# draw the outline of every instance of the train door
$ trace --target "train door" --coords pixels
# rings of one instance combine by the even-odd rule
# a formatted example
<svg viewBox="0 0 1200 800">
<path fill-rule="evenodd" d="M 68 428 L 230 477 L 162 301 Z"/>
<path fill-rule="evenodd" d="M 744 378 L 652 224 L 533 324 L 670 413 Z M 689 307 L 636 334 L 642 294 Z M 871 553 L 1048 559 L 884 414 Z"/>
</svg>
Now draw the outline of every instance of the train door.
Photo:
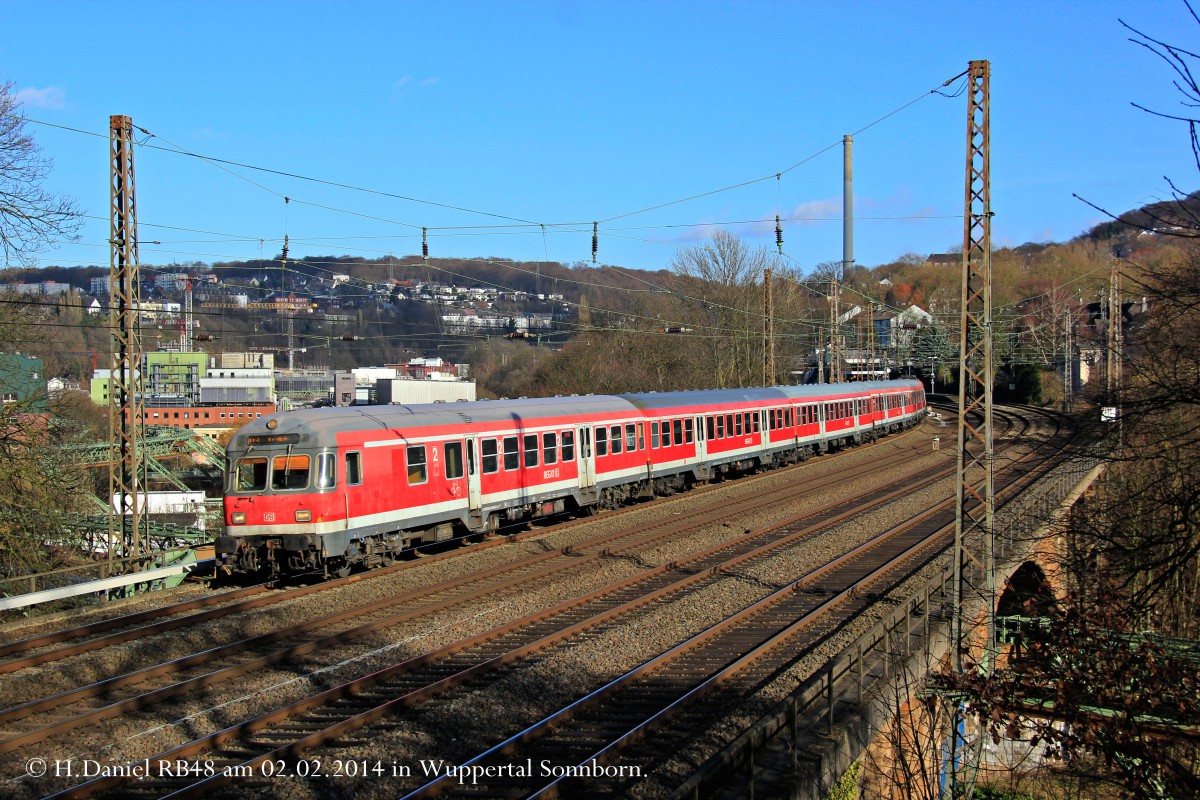
<svg viewBox="0 0 1200 800">
<path fill-rule="evenodd" d="M 468 499 L 470 513 L 478 512 L 481 507 L 481 481 L 480 470 L 477 458 L 477 437 L 471 436 L 466 438 Z"/>
<path fill-rule="evenodd" d="M 694 439 L 697 462 L 703 464 L 707 462 L 707 446 L 705 426 L 705 418 L 702 416 L 696 416 L 693 421 L 694 425 Z"/>
<path fill-rule="evenodd" d="M 595 485 L 595 459 L 592 444 L 591 426 L 583 426 L 578 429 L 579 453 L 579 480 L 581 489 L 593 489 Z"/>
</svg>

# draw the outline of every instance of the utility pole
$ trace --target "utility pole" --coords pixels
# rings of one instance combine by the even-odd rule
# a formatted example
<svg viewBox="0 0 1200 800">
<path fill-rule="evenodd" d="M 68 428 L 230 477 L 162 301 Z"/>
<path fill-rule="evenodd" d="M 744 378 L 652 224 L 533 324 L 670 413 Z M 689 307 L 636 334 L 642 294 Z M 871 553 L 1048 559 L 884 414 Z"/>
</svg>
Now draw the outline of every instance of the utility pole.
<svg viewBox="0 0 1200 800">
<path fill-rule="evenodd" d="M 840 320 L 839 299 L 840 287 L 837 277 L 830 280 L 830 308 L 831 312 L 830 345 L 830 383 L 840 382 L 841 371 L 840 367 L 841 359 L 839 329 Z"/>
<path fill-rule="evenodd" d="M 292 298 L 288 295 L 288 302 L 284 310 L 284 321 L 286 345 L 286 350 L 288 361 L 288 371 L 294 370 L 295 337 L 294 332 L 294 310 L 291 302 Z M 286 291 L 286 271 L 289 247 L 288 234 L 285 233 L 281 256 L 281 270 L 280 297 L 283 298 Z"/>
<path fill-rule="evenodd" d="M 850 274 L 850 268 L 854 263 L 853 240 L 853 195 L 852 191 L 853 179 L 852 159 L 853 143 L 852 136 L 846 134 L 843 138 L 843 263 L 842 279 Z"/>
<path fill-rule="evenodd" d="M 111 115 L 110 120 L 110 270 L 109 286 L 111 301 L 112 352 L 109 388 L 109 492 L 112 503 L 109 530 L 108 556 L 110 568 L 118 548 L 123 556 L 139 556 L 142 549 L 143 516 L 147 511 L 145 506 L 147 469 L 144 428 L 144 394 L 142 384 L 142 347 L 139 324 L 140 300 L 137 229 L 134 179 L 132 122 L 129 116 Z"/>
<path fill-rule="evenodd" d="M 1063 408 L 1064 412 L 1069 413 L 1073 411 L 1073 393 L 1074 389 L 1073 326 L 1069 302 L 1064 312 L 1064 365 Z"/>
<path fill-rule="evenodd" d="M 818 325 L 816 340 L 816 351 L 818 366 L 818 384 L 825 384 L 825 371 L 824 364 L 825 360 L 824 345 L 824 333 Z"/>
<path fill-rule="evenodd" d="M 990 63 L 984 59 L 969 62 L 965 198 L 959 377 L 957 480 L 953 586 L 952 669 L 960 673 L 977 669 L 969 664 L 973 622 L 965 617 L 980 605 L 985 631 L 983 652 L 977 666 L 982 673 L 990 676 L 995 664 L 995 568 L 993 544 L 994 509 L 992 399 L 994 372 L 992 301 L 990 177 Z M 954 702 L 949 733 L 951 774 L 950 797 L 971 797 L 984 737 L 979 730 L 970 742 L 960 741 L 959 725 L 966 720 L 962 706 Z"/>
<path fill-rule="evenodd" d="M 1115 257 L 1111 264 L 1108 303 L 1106 369 L 1106 387 L 1105 404 L 1116 413 L 1118 392 L 1120 383 L 1119 378 L 1121 354 L 1122 325 L 1120 276 Z"/>
<path fill-rule="evenodd" d="M 193 340 L 193 332 L 194 328 L 193 315 L 193 284 L 190 276 L 186 279 L 185 290 L 184 319 L 184 338 L 182 352 L 192 352 L 194 347 Z"/>
<path fill-rule="evenodd" d="M 856 374 L 852 369 L 852 375 L 854 380 L 863 380 L 862 374 L 863 357 L 864 353 L 863 336 L 863 315 L 861 311 L 857 316 L 856 334 L 856 356 L 859 370 Z"/>
<path fill-rule="evenodd" d="M 876 345 L 875 322 L 874 318 L 875 314 L 875 305 L 873 301 L 868 304 L 868 336 L 870 356 L 870 379 L 874 380 L 878 378 L 876 366 Z M 886 380 L 886 374 L 882 377 Z"/>
<path fill-rule="evenodd" d="M 773 386 L 775 381 L 774 330 L 772 284 L 772 269 L 766 266 L 764 274 L 764 361 L 763 386 Z"/>
</svg>

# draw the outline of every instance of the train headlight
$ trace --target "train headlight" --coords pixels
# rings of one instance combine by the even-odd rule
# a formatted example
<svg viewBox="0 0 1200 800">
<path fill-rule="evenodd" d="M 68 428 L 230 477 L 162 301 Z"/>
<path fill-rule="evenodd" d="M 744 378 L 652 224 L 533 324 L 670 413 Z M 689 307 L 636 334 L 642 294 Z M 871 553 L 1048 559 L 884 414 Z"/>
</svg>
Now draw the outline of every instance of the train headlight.
<svg viewBox="0 0 1200 800">
<path fill-rule="evenodd" d="M 295 520 L 298 522 L 307 522 L 311 520 L 312 514 L 310 510 L 297 510 L 295 513 Z"/>
<path fill-rule="evenodd" d="M 231 524 L 237 525 L 246 524 L 246 516 L 245 512 L 233 512 L 230 517 Z"/>
</svg>

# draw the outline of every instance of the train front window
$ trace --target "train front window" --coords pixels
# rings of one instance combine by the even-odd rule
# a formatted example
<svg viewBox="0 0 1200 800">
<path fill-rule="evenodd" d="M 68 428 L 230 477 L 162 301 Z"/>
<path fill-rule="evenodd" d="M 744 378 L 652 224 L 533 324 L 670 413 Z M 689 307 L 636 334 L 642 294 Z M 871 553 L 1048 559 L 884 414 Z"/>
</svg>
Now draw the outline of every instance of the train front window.
<svg viewBox="0 0 1200 800">
<path fill-rule="evenodd" d="M 268 465 L 268 459 L 264 457 L 244 458 L 237 463 L 236 476 L 236 491 L 260 491 L 266 488 Z"/>
<path fill-rule="evenodd" d="M 309 480 L 310 460 L 309 455 L 286 455 L 273 458 L 271 485 L 273 490 L 293 490 L 306 488 Z"/>
</svg>

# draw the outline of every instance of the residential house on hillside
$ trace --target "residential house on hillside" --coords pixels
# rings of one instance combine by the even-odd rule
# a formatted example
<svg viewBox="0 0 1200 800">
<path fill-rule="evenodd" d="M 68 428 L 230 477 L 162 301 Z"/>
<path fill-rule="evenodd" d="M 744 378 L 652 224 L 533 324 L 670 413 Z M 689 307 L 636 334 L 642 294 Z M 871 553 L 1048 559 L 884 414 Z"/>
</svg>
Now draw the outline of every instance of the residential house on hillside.
<svg viewBox="0 0 1200 800">
<path fill-rule="evenodd" d="M 922 266 L 961 266 L 963 257 L 961 253 L 936 253 L 928 256 Z"/>
<path fill-rule="evenodd" d="M 43 361 L 39 358 L 18 353 L 0 353 L 0 403 L 32 403 L 31 410 L 44 411 L 48 409 L 46 402 L 46 388 Z"/>
</svg>

